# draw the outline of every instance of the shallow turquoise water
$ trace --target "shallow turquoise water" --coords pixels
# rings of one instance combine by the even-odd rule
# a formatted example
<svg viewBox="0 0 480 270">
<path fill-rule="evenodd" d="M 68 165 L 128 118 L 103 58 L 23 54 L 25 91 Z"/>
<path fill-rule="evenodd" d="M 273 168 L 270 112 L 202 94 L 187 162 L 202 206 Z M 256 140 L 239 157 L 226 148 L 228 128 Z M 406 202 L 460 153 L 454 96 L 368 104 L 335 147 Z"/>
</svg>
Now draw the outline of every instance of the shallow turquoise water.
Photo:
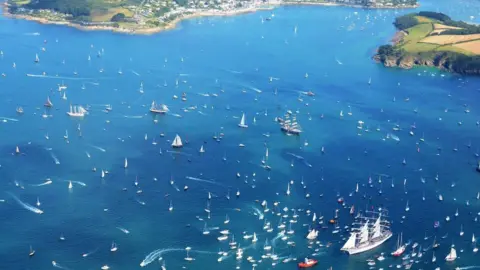
<svg viewBox="0 0 480 270">
<path fill-rule="evenodd" d="M 329 220 L 339 206 L 336 196 L 344 196 L 347 204 L 362 209 L 379 206 L 389 208 L 394 238 L 399 233 L 427 248 L 433 240 L 423 241 L 424 235 L 436 235 L 442 246 L 437 252 L 437 265 L 429 264 L 432 254 L 429 250 L 412 269 L 446 269 L 480 264 L 478 256 L 472 253 L 471 234 L 480 235 L 479 225 L 474 220 L 480 206 L 475 197 L 480 188 L 475 170 L 480 112 L 478 103 L 479 79 L 446 74 L 430 69 L 401 70 L 384 68 L 370 60 L 376 47 L 388 41 L 394 32 L 391 22 L 396 15 L 407 11 L 354 9 L 343 7 L 283 7 L 275 10 L 275 19 L 261 24 L 261 18 L 271 15 L 268 11 L 227 18 L 207 18 L 185 21 L 175 30 L 150 36 L 132 36 L 102 32 L 83 32 L 69 28 L 0 18 L 0 49 L 5 53 L 0 61 L 0 71 L 8 75 L 0 80 L 0 116 L 11 119 L 1 123 L 1 198 L 7 200 L 0 204 L 0 269 L 52 269 L 51 260 L 68 269 L 98 269 L 106 263 L 113 269 L 137 269 L 144 257 L 156 249 L 167 249 L 161 254 L 169 269 L 196 269 L 253 268 L 244 258 L 251 256 L 260 261 L 265 239 L 272 241 L 279 231 L 267 233 L 251 207 L 261 208 L 255 200 L 267 200 L 273 212 L 286 207 L 313 211 Z M 319 247 L 320 269 L 368 269 L 365 260 L 394 248 L 395 240 L 391 240 L 372 252 L 350 257 L 339 251 L 347 232 L 335 235 L 331 228 L 320 231 L 319 242 L 333 242 L 331 248 Z M 312 254 L 305 239 L 312 218 L 299 211 L 298 223 L 293 224 L 295 248 L 278 239 L 274 242 L 275 251 L 282 259 L 290 255 L 301 259 Z M 209 236 L 202 235 L 204 224 L 196 215 L 207 221 L 208 227 L 229 228 L 245 251 L 243 261 L 236 261 L 233 254 L 220 264 L 216 251 L 228 249 L 228 244 L 217 242 L 218 231 L 212 230 Z M 469 20 L 480 11 L 478 1 L 464 1 L 454 7 L 451 1 L 422 2 L 422 9 L 437 9 L 452 14 L 453 18 Z M 273 119 L 288 110 L 299 111 L 298 119 L 305 131 L 300 137 L 284 136 Z M 68 118 L 65 114 L 70 104 L 91 105 L 90 114 L 81 120 Z M 152 99 L 170 106 L 173 115 L 153 117 L 147 113 Z M 171 140 L 177 133 L 190 142 L 179 154 L 169 153 Z M 37 215 L 21 207 L 10 194 L 32 205 L 40 198 L 43 215 Z M 443 259 L 452 243 L 464 251 L 454 264 L 446 264 Z M 272 265 L 272 260 L 264 259 L 255 269 L 293 269 L 296 263 Z M 44 101 L 49 94 L 55 106 L 47 119 L 42 118 Z M 267 144 L 272 172 L 262 170 L 260 162 Z M 241 238 L 243 231 L 259 234 L 259 242 L 254 246 Z M 342 209 L 338 220 L 342 228 L 353 221 L 346 209 Z M 210 220 L 204 211 L 208 192 L 213 194 Z M 246 112 L 249 128 L 240 130 L 237 126 L 242 112 Z M 62 100 L 56 87 L 63 82 L 67 85 L 67 100 Z M 190 246 L 195 262 L 184 262 L 185 246 Z M 289 180 L 295 180 L 290 197 L 283 196 Z M 84 182 L 86 187 L 77 184 L 69 192 L 67 179 Z M 378 268 L 402 263 L 388 257 Z M 168 183 L 172 177 L 180 190 L 187 184 L 189 191 L 177 191 Z M 275 228 L 280 220 L 270 213 L 265 216 Z M 395 133 L 401 141 L 383 140 L 387 133 Z M 181 96 L 182 91 L 187 93 L 188 101 L 172 100 L 173 95 Z M 370 132 L 356 129 L 358 120 L 364 121 Z M 302 96 L 298 92 L 310 90 L 317 94 L 314 98 Z M 212 135 L 226 133 L 220 144 L 212 140 Z M 38 251 L 34 258 L 27 258 L 30 244 Z M 119 245 L 116 254 L 109 251 L 112 240 Z M 359 193 L 349 197 L 357 182 L 361 184 Z M 103 113 L 104 104 L 112 104 L 113 112 Z M 24 116 L 14 113 L 17 106 L 25 108 Z M 53 184 L 37 187 L 47 178 L 52 178 Z M 410 125 L 416 124 L 415 136 L 409 136 Z M 43 71 L 48 77 L 26 77 Z M 17 144 L 24 155 L 12 155 Z M 110 172 L 103 180 L 100 176 L 100 168 Z M 306 199 L 302 178 L 312 198 Z M 198 93 L 216 93 L 219 97 L 205 97 Z M 129 162 L 128 171 L 122 168 L 125 156 Z M 441 220 L 441 227 L 434 231 L 433 222 Z M 41 63 L 33 64 L 35 53 L 39 54 Z M 205 182 L 190 180 L 186 176 L 213 181 Z M 146 269 L 159 269 L 155 260 Z M 227 226 L 222 223 L 228 213 L 231 221 Z M 69 133 L 69 145 L 63 138 L 66 129 Z M 207 152 L 201 155 L 197 152 L 203 144 Z M 436 198 L 440 192 L 446 199 L 440 203 Z M 175 207 L 173 213 L 168 211 L 170 199 Z M 378 174 L 389 175 L 379 184 Z M 374 180 L 371 188 L 366 184 L 370 175 Z M 125 234 L 115 227 L 127 228 L 131 233 Z M 141 81 L 145 89 L 144 95 L 138 92 Z M 104 55 L 100 59 L 95 56 L 103 47 Z M 395 124 L 401 125 L 402 131 L 392 131 Z M 458 236 L 462 224 L 466 235 Z M 403 211 L 408 200 L 411 211 Z M 189 106 L 197 106 L 196 110 L 184 111 Z M 78 137 L 78 123 L 84 136 Z M 274 201 L 280 202 L 279 209 L 274 209 Z M 444 220 L 447 215 L 453 218 L 448 224 Z M 338 115 L 342 109 L 345 114 L 342 120 Z M 224 198 L 230 189 L 231 200 Z M 426 142 L 418 142 L 423 133 Z M 457 207 L 461 215 L 453 217 Z M 138 176 L 139 188 L 133 185 Z M 58 241 L 61 233 L 67 240 Z M 465 113 L 465 103 L 471 112 Z M 279 78 L 270 83 L 269 77 Z M 405 157 L 407 166 L 400 164 Z"/>
</svg>

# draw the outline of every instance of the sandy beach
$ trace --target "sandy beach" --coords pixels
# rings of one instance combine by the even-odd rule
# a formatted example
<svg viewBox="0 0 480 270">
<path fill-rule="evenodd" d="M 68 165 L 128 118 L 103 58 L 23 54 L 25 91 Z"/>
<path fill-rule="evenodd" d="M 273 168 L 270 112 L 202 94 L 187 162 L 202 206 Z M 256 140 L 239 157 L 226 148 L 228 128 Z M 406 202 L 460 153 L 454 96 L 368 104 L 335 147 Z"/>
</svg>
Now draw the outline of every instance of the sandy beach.
<svg viewBox="0 0 480 270">
<path fill-rule="evenodd" d="M 200 17 L 210 17 L 217 16 L 221 17 L 226 16 L 233 16 L 247 13 L 251 13 L 262 10 L 271 10 L 280 6 L 305 5 L 328 6 L 347 6 L 355 8 L 365 8 L 361 6 L 348 5 L 337 3 L 326 3 L 304 2 L 279 2 L 267 5 L 229 11 L 219 11 L 215 10 L 209 11 L 199 11 L 195 13 L 183 15 L 161 27 L 135 28 L 128 28 L 108 26 L 91 25 L 91 26 L 74 23 L 67 21 L 53 21 L 43 18 L 34 16 L 17 14 L 11 14 L 8 9 L 8 5 L 6 2 L 2 5 L 3 15 L 10 18 L 27 20 L 37 22 L 43 24 L 49 24 L 62 25 L 76 28 L 77 29 L 85 31 L 110 31 L 118 33 L 132 34 L 149 35 L 169 30 L 175 29 L 180 22 L 184 20 Z M 383 6 L 385 7 L 374 7 L 379 9 L 386 8 L 392 9 L 398 7 Z M 417 8 L 418 6 L 412 6 L 400 7 L 403 8 Z"/>
</svg>

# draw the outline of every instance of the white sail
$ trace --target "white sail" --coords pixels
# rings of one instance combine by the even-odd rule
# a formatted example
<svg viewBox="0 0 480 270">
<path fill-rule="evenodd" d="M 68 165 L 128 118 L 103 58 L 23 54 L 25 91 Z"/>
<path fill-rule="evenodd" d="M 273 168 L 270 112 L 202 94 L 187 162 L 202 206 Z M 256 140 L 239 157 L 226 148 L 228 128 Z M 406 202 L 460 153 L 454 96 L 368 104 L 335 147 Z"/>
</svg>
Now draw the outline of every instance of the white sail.
<svg viewBox="0 0 480 270">
<path fill-rule="evenodd" d="M 177 134 L 172 144 L 173 147 L 179 148 L 183 146 L 180 136 Z"/>
<path fill-rule="evenodd" d="M 376 238 L 381 236 L 382 235 L 381 230 L 381 214 L 376 221 L 373 227 L 373 231 L 372 238 Z"/>
<path fill-rule="evenodd" d="M 247 124 L 246 126 L 245 119 L 245 113 L 243 113 L 242 116 L 241 120 L 238 126 L 242 128 L 247 128 L 248 126 Z"/>
<path fill-rule="evenodd" d="M 202 145 L 199 151 L 200 153 L 204 153 L 205 151 L 203 145 Z"/>
<path fill-rule="evenodd" d="M 342 250 L 347 250 L 353 248 L 355 248 L 356 239 L 357 235 L 356 233 L 352 233 L 350 237 L 341 249 Z"/>
<path fill-rule="evenodd" d="M 367 221 L 362 228 L 360 232 L 360 243 L 363 243 L 368 242 L 369 237 L 368 222 L 369 221 Z"/>
<path fill-rule="evenodd" d="M 448 261 L 453 261 L 457 258 L 457 254 L 455 249 L 452 247 L 449 254 L 447 255 L 445 259 Z"/>
<path fill-rule="evenodd" d="M 127 168 L 128 166 L 128 161 L 126 157 L 124 163 L 124 168 Z"/>
</svg>

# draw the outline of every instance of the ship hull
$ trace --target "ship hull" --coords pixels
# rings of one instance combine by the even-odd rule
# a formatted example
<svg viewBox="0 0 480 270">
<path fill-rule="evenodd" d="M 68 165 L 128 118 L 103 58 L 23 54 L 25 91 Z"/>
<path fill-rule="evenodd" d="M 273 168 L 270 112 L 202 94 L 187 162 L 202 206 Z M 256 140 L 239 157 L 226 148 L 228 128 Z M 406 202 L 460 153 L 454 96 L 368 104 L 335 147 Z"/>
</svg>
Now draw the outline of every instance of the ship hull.
<svg viewBox="0 0 480 270">
<path fill-rule="evenodd" d="M 296 135 L 300 135 L 301 131 L 287 129 L 287 128 L 282 127 L 281 130 L 286 133 Z"/>
<path fill-rule="evenodd" d="M 351 255 L 362 253 L 370 250 L 375 248 L 379 246 L 389 239 L 392 235 L 391 233 L 389 234 L 384 236 L 383 238 L 379 239 L 372 243 L 370 243 L 367 245 L 355 248 L 341 250 L 344 251 Z"/>
</svg>

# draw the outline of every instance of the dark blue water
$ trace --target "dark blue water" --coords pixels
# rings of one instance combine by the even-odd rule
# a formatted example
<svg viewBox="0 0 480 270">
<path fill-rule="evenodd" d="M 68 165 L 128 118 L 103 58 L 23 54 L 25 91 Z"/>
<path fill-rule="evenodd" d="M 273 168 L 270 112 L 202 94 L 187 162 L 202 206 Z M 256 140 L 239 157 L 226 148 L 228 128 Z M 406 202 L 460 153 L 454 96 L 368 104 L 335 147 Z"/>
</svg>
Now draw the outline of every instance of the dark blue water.
<svg viewBox="0 0 480 270">
<path fill-rule="evenodd" d="M 296 262 L 282 263 L 285 258 L 316 257 L 320 262 L 319 269 L 369 269 L 365 259 L 394 250 L 397 234 L 428 249 L 435 234 L 442 247 L 436 251 L 437 263 L 431 264 L 432 251 L 428 250 L 411 269 L 443 269 L 479 265 L 478 255 L 473 253 L 472 234 L 480 236 L 479 224 L 476 219 L 480 204 L 476 197 L 480 189 L 476 153 L 480 153 L 479 134 L 480 106 L 478 102 L 480 79 L 447 74 L 431 69 L 418 68 L 411 70 L 386 69 L 370 60 L 377 46 L 390 40 L 395 31 L 391 23 L 395 17 L 410 10 L 366 10 L 343 7 L 288 7 L 276 8 L 274 20 L 262 24 L 261 19 L 272 12 L 267 11 L 233 17 L 196 19 L 183 22 L 178 29 L 150 36 L 134 36 L 101 32 L 84 32 L 66 27 L 44 25 L 1 17 L 0 71 L 7 75 L 0 79 L 0 162 L 1 188 L 0 269 L 53 269 L 52 260 L 61 269 L 98 269 L 105 264 L 114 269 L 137 269 L 148 254 L 156 255 L 146 269 L 159 269 L 161 256 L 169 269 L 213 269 L 252 268 L 248 255 L 256 260 L 256 269 L 295 269 Z M 349 233 L 342 228 L 354 222 L 348 212 L 350 204 L 361 210 L 373 207 L 388 208 L 394 237 L 376 250 L 357 256 L 347 256 L 339 251 Z M 443 11 L 457 19 L 479 22 L 480 4 L 476 1 L 442 1 L 422 1 L 421 9 Z M 321 231 L 317 243 L 310 247 L 305 237 L 312 223 L 306 209 L 328 220 L 333 218 L 335 209 L 339 209 L 340 234 L 332 234 L 333 226 Z M 283 135 L 274 119 L 288 110 L 295 112 L 304 131 L 300 137 Z M 223 229 L 229 229 L 244 250 L 243 260 L 236 260 L 233 250 L 221 264 L 217 262 L 219 249 L 229 251 L 228 241 L 220 243 L 217 239 Z M 284 207 L 289 207 L 287 224 L 297 208 L 298 222 L 291 225 L 295 232 L 285 242 L 278 237 L 279 215 Z M 70 104 L 90 105 L 89 115 L 80 120 L 66 116 Z M 152 100 L 167 104 L 171 110 L 170 115 L 152 116 L 147 112 Z M 265 239 L 272 243 L 279 260 L 261 259 Z M 179 153 L 172 153 L 170 145 L 176 133 L 189 142 Z M 455 244 L 460 257 L 454 264 L 443 261 L 451 244 Z M 27 211 L 13 196 L 33 206 L 39 197 L 42 215 Z M 385 268 L 403 263 L 387 256 L 374 267 Z M 265 171 L 260 165 L 267 145 L 272 172 Z M 254 245 L 242 238 L 244 233 L 258 235 L 259 241 Z M 258 214 L 265 199 L 270 210 L 261 221 Z M 236 126 L 244 111 L 249 129 L 241 129 Z M 205 211 L 209 191 L 212 195 L 210 220 Z M 46 112 L 43 105 L 49 95 L 55 107 Z M 65 101 L 57 88 L 62 83 L 68 86 Z M 262 229 L 266 219 L 275 229 L 270 234 Z M 290 197 L 284 196 L 288 181 L 294 181 Z M 187 245 L 195 262 L 185 262 Z M 343 196 L 348 207 L 344 208 L 337 203 L 338 196 Z M 118 244 L 118 252 L 109 251 L 112 240 Z M 224 139 L 217 143 L 212 137 L 224 132 Z M 34 257 L 28 258 L 30 244 L 37 251 Z M 187 93 L 187 102 L 171 98 Z M 386 138 L 388 133 L 398 135 L 400 142 Z M 307 91 L 316 92 L 315 98 L 301 95 Z M 104 112 L 105 104 L 112 104 L 111 113 Z M 19 116 L 14 109 L 23 106 L 24 114 Z M 201 234 L 206 223 L 211 235 Z M 363 130 L 357 128 L 358 120 L 365 122 Z M 361 191 L 351 196 L 357 182 Z M 414 136 L 409 135 L 410 125 L 415 125 Z M 433 229 L 434 221 L 440 221 L 440 229 Z M 129 163 L 128 170 L 122 168 L 126 157 Z M 53 184 L 40 186 L 48 177 Z M 102 169 L 110 172 L 102 179 L 100 173 Z M 13 155 L 17 145 L 23 154 Z M 143 81 L 144 95 L 137 91 Z M 42 61 L 33 63 L 36 52 Z M 67 130 L 69 134 L 69 144 L 63 137 Z M 437 201 L 439 193 L 443 195 L 444 202 Z M 171 200 L 175 210 L 167 211 Z M 126 228 L 130 233 L 126 234 L 116 227 Z M 373 179 L 372 187 L 367 186 L 369 177 Z M 408 200 L 411 211 L 404 212 Z M 226 214 L 230 219 L 230 224 L 224 224 Z M 97 58 L 97 52 L 103 50 L 103 57 Z M 73 189 L 68 189 L 69 180 L 73 181 Z M 461 225 L 466 234 L 459 236 Z M 202 144 L 206 152 L 198 153 Z"/>
</svg>

